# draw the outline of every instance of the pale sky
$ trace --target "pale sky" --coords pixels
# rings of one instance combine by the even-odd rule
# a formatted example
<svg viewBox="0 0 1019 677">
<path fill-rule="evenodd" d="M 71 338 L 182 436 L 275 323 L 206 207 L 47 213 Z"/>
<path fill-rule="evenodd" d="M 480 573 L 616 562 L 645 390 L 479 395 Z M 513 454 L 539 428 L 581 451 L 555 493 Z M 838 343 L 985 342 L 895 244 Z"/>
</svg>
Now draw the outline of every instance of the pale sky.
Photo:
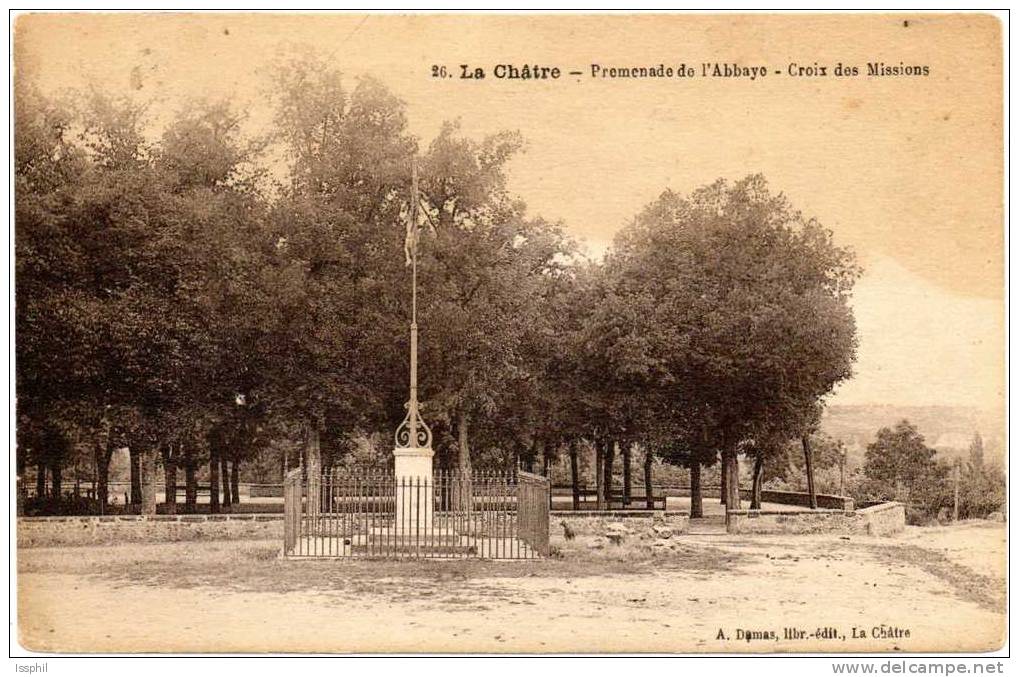
<svg viewBox="0 0 1019 677">
<path fill-rule="evenodd" d="M 91 83 L 152 102 L 153 115 L 168 117 L 187 97 L 232 98 L 249 113 L 252 130 L 266 126 L 270 114 L 263 97 L 273 57 L 294 45 L 318 49 L 350 78 L 373 74 L 406 102 L 411 129 L 427 145 L 445 119 L 459 118 L 468 136 L 516 128 L 527 141 L 526 153 L 512 162 L 510 184 L 536 214 L 562 221 L 596 253 L 603 251 L 616 231 L 667 187 L 683 193 L 721 177 L 734 180 L 759 171 L 800 210 L 832 229 L 837 242 L 854 247 L 865 270 L 854 299 L 861 346 L 855 377 L 835 394 L 832 403 L 948 404 L 1000 409 L 1004 403 L 1004 347 L 1001 71 L 1000 28 L 996 19 L 979 15 L 770 17 L 712 16 L 493 17 L 289 15 L 39 15 L 20 18 L 15 46 L 20 71 L 51 93 Z M 717 62 L 768 66 L 764 79 L 591 80 L 587 75 L 592 63 L 616 66 Z M 787 75 L 788 64 L 854 64 L 865 72 L 867 61 L 929 65 L 928 78 L 798 78 Z M 538 63 L 586 73 L 553 81 L 507 81 L 490 77 L 497 63 Z M 431 78 L 433 63 L 458 73 L 461 62 L 487 69 L 485 81 Z"/>
</svg>

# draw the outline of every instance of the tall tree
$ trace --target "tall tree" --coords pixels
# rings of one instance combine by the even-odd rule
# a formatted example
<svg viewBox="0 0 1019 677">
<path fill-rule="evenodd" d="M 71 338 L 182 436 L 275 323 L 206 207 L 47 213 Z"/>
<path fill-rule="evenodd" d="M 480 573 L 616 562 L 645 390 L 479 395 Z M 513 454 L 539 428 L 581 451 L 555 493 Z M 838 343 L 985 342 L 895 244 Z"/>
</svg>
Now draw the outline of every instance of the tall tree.
<svg viewBox="0 0 1019 677">
<path fill-rule="evenodd" d="M 618 235 L 606 263 L 616 294 L 626 300 L 620 305 L 631 315 L 631 342 L 642 342 L 652 383 L 669 390 L 676 406 L 697 412 L 698 423 L 721 453 L 726 489 L 725 504 L 731 509 L 739 506 L 738 452 L 743 442 L 782 431 L 791 438 L 801 429 L 804 415 L 839 382 L 849 377 L 856 346 L 855 327 L 847 298 L 858 273 L 851 253 L 833 244 L 831 233 L 793 209 L 784 197 L 771 195 L 762 176 L 751 176 L 732 185 L 720 180 L 685 197 L 667 191 Z"/>
<path fill-rule="evenodd" d="M 879 430 L 875 441 L 867 446 L 865 457 L 864 473 L 870 484 L 870 492 L 882 498 L 908 501 L 919 494 L 926 483 L 939 472 L 936 460 L 936 450 L 926 445 L 924 438 L 913 424 L 903 419 L 893 427 L 886 427 Z"/>
<path fill-rule="evenodd" d="M 441 427 L 449 432 L 451 464 L 466 474 L 472 467 L 472 441 L 484 442 L 488 419 L 517 415 L 525 419 L 530 415 L 512 405 L 518 394 L 532 392 L 533 366 L 529 349 L 549 327 L 542 301 L 550 292 L 551 280 L 562 273 L 562 259 L 568 258 L 571 246 L 559 225 L 525 217 L 523 205 L 506 193 L 504 167 L 521 142 L 516 134 L 499 134 L 478 142 L 462 137 L 456 125 L 446 124 L 421 161 L 421 186 L 428 222 L 435 235 L 422 240 L 419 295 L 425 411 Z M 527 446 L 533 439 L 512 441 Z"/>
</svg>

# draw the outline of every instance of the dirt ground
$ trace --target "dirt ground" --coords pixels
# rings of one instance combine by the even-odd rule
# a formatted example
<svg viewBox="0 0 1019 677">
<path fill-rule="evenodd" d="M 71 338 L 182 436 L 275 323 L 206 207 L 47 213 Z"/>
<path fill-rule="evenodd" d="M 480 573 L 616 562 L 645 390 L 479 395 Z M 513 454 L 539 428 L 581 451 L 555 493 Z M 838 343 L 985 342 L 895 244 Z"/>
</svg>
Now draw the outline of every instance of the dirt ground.
<svg viewBox="0 0 1019 677">
<path fill-rule="evenodd" d="M 898 538 L 819 536 L 682 536 L 671 551 L 655 552 L 638 542 L 595 549 L 583 537 L 568 541 L 556 534 L 557 558 L 535 562 L 431 561 L 286 561 L 278 558 L 279 544 L 271 541 L 216 541 L 97 547 L 21 549 L 18 561 L 18 624 L 22 646 L 36 651 L 139 652 L 727 652 L 987 651 L 1002 646 L 1005 630 L 1006 529 L 1003 524 L 972 522 L 949 527 L 911 528 Z"/>
</svg>

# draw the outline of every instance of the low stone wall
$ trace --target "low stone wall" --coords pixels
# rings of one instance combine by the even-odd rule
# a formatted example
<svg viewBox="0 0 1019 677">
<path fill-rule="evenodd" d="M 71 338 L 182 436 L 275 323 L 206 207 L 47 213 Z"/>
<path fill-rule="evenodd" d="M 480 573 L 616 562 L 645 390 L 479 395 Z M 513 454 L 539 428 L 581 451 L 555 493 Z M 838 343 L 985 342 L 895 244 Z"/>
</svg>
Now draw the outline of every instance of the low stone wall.
<svg viewBox="0 0 1019 677">
<path fill-rule="evenodd" d="M 21 548 L 201 540 L 282 539 L 284 517 L 280 514 L 221 514 L 217 515 L 95 516 L 89 517 L 20 517 L 17 521 L 17 545 Z M 791 534 L 836 533 L 888 536 L 901 532 L 905 526 L 905 509 L 900 503 L 884 503 L 856 511 L 826 510 L 791 512 L 741 510 L 730 512 L 729 532 L 739 534 Z M 690 521 L 686 514 L 655 511 L 552 511 L 549 530 L 554 535 L 570 530 L 574 535 L 603 536 L 621 524 L 629 533 L 654 537 L 657 530 L 666 527 L 674 535 L 687 533 Z"/>
<path fill-rule="evenodd" d="M 905 529 L 905 507 L 902 503 L 889 502 L 876 505 L 856 511 L 857 516 L 862 520 L 863 533 L 874 536 L 887 536 L 899 533 Z"/>
<path fill-rule="evenodd" d="M 858 511 L 825 509 L 792 512 L 739 510 L 729 512 L 728 532 L 738 534 L 802 534 L 825 533 L 862 534 L 877 536 L 889 536 L 901 532 L 905 527 L 905 508 L 899 503 L 884 503 Z"/>
<path fill-rule="evenodd" d="M 610 530 L 610 525 L 621 524 L 632 533 L 652 532 L 655 526 L 667 526 L 673 534 L 686 533 L 690 521 L 686 514 L 665 514 L 659 511 L 552 511 L 550 522 L 550 532 L 554 534 L 568 529 L 576 535 L 603 535 Z"/>
<path fill-rule="evenodd" d="M 272 513 L 283 514 L 283 502 L 244 502 L 232 504 L 228 513 L 221 514 L 250 514 L 254 515 Z M 112 504 L 106 507 L 105 516 L 125 516 L 138 515 L 141 507 L 137 505 Z M 157 503 L 156 509 L 158 515 L 184 515 L 186 507 L 182 500 L 174 506 L 174 510 L 171 514 L 167 503 Z M 210 515 L 210 505 L 206 503 L 200 503 L 193 507 L 192 513 L 186 513 Z M 57 517 L 58 515 L 35 514 L 29 511 L 28 517 Z M 88 515 L 64 515 L 60 517 L 85 517 Z"/>
<path fill-rule="evenodd" d="M 786 534 L 843 533 L 852 530 L 852 524 L 856 519 L 855 513 L 841 510 L 820 509 L 800 512 L 741 510 L 729 512 L 728 532 L 738 534 Z"/>
<path fill-rule="evenodd" d="M 810 507 L 810 498 L 808 493 L 802 492 L 767 490 L 762 490 L 761 495 L 762 502 L 805 507 Z M 816 494 L 818 508 L 846 511 L 852 511 L 855 503 L 851 497 L 825 494 Z M 740 489 L 741 499 L 749 501 L 752 497 L 751 489 Z"/>
<path fill-rule="evenodd" d="M 187 515 L 56 517 L 20 517 L 17 522 L 17 545 L 22 548 L 85 545 L 112 545 L 124 543 L 202 540 L 283 539 L 283 514 L 237 514 L 232 515 Z"/>
<path fill-rule="evenodd" d="M 88 545 L 113 545 L 123 543 L 158 542 L 200 540 L 283 539 L 283 514 L 220 514 L 216 515 L 187 515 L 56 517 L 19 517 L 17 523 L 17 545 L 22 548 Z M 550 530 L 553 535 L 563 532 L 564 522 L 577 535 L 603 535 L 611 524 L 622 524 L 633 534 L 652 533 L 655 527 L 668 526 L 672 533 L 679 534 L 686 532 L 689 520 L 686 515 L 665 515 L 660 511 L 555 511 L 551 513 Z"/>
</svg>

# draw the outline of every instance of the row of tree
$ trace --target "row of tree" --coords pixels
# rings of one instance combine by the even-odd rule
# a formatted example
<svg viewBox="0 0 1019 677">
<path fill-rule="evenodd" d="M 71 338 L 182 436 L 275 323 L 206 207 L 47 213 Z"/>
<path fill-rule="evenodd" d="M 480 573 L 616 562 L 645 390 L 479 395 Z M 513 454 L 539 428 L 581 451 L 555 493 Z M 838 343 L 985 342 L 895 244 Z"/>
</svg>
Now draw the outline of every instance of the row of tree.
<svg viewBox="0 0 1019 677">
<path fill-rule="evenodd" d="M 857 344 L 848 297 L 859 271 L 850 252 L 833 243 L 830 231 L 798 212 L 759 175 L 731 183 L 720 180 L 683 197 L 667 190 L 623 228 L 603 261 L 589 261 L 560 224 L 531 216 L 506 186 L 507 165 L 523 146 L 518 134 L 507 132 L 474 141 L 448 122 L 426 148 L 408 133 L 405 106 L 378 82 L 363 78 L 350 90 L 335 70 L 312 57 L 294 57 L 274 74 L 274 131 L 256 137 L 243 133 L 245 119 L 228 102 L 190 103 L 159 131 L 141 103 L 92 91 L 64 99 L 45 98 L 21 75 L 15 90 L 16 315 L 18 466 L 34 465 L 58 497 L 69 448 L 90 448 L 100 503 L 106 505 L 109 463 L 114 449 L 128 446 L 139 475 L 151 476 L 160 461 L 172 492 L 183 470 L 186 503 L 193 509 L 199 476 L 208 478 L 214 510 L 233 499 L 240 466 L 257 462 L 265 449 L 298 441 L 326 467 L 349 462 L 354 439 L 390 440 L 407 398 L 409 281 L 402 251 L 413 161 L 420 168 L 420 205 L 427 224 L 419 249 L 422 413 L 432 426 L 441 465 L 461 470 L 570 456 L 575 478 L 580 444 L 594 445 L 601 502 L 619 454 L 628 475 L 634 445 L 643 450 L 646 477 L 655 456 L 688 468 L 697 487 L 701 468 L 721 461 L 726 505 L 739 506 L 739 456 L 754 462 L 757 490 L 767 461 L 797 439 L 807 455 L 825 395 L 849 376 Z"/>
</svg>

